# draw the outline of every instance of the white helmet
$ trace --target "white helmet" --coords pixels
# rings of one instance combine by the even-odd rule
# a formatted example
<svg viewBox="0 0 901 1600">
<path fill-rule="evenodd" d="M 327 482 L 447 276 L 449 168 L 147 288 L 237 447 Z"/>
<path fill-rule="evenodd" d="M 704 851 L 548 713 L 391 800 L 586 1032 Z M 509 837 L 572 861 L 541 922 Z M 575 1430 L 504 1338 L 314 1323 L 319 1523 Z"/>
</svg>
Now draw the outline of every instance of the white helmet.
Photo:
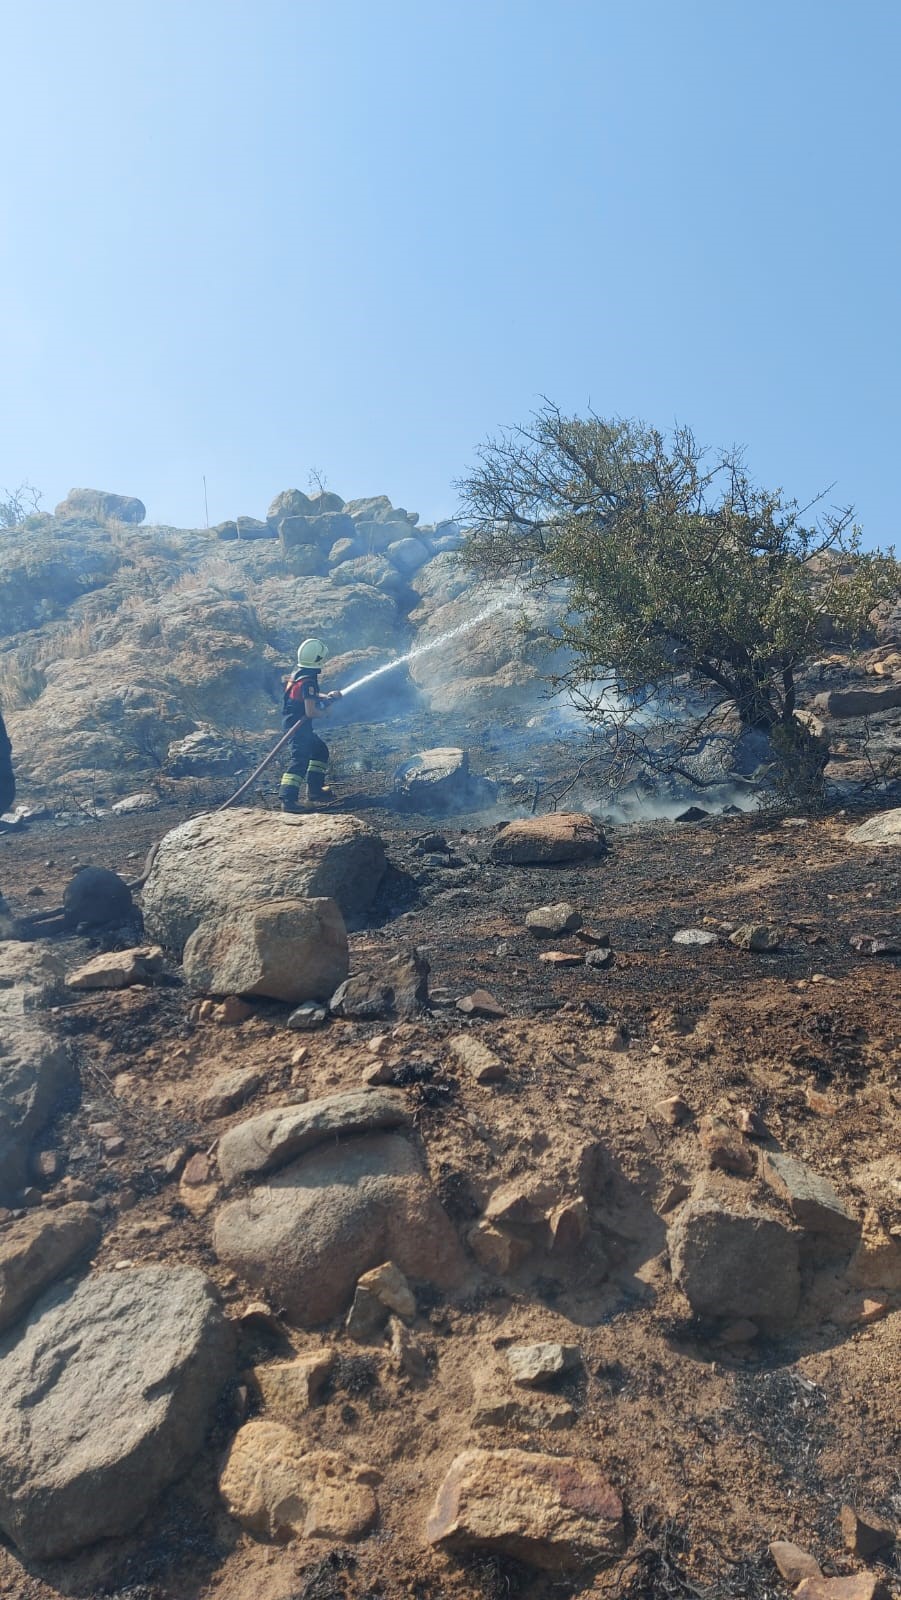
<svg viewBox="0 0 901 1600">
<path fill-rule="evenodd" d="M 310 668 L 320 668 L 328 657 L 328 648 L 322 640 L 317 638 L 309 638 L 302 642 L 297 652 L 297 662 L 299 667 Z"/>
</svg>

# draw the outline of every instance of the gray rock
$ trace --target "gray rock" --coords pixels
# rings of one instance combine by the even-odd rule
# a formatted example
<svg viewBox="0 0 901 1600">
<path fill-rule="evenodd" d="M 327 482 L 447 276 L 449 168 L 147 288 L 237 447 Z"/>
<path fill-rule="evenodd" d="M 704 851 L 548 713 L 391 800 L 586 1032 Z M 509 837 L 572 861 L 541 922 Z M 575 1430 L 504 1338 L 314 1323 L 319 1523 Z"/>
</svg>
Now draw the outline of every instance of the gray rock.
<svg viewBox="0 0 901 1600">
<path fill-rule="evenodd" d="M 20 1337 L 0 1347 L 0 1527 L 30 1561 L 68 1556 L 102 1538 L 123 1534 L 141 1519 L 162 1490 L 182 1473 L 202 1445 L 219 1393 L 233 1366 L 232 1336 L 207 1279 L 195 1269 L 168 1266 L 105 1274 L 84 1280 L 72 1290 L 55 1289 L 35 1306 Z"/>
<path fill-rule="evenodd" d="M 552 813 L 544 816 L 515 821 L 502 828 L 491 845 L 490 854 L 492 861 L 501 864 L 536 865 L 593 860 L 605 854 L 607 846 L 602 828 L 589 815 L 576 813 Z"/>
<path fill-rule="evenodd" d="M 408 1126 L 409 1116 L 403 1094 L 397 1091 L 367 1089 L 338 1094 L 305 1103 L 269 1110 L 231 1129 L 222 1137 L 218 1149 L 218 1165 L 224 1181 L 230 1184 L 238 1179 L 270 1172 L 322 1143 L 333 1142 L 343 1136 L 364 1134 Z"/>
<path fill-rule="evenodd" d="M 334 1015 L 363 1021 L 389 1017 L 412 1018 L 428 1005 L 429 996 L 428 983 L 430 964 L 420 951 L 411 950 L 387 961 L 380 971 L 354 975 L 341 984 L 331 999 L 331 1010 Z"/>
<path fill-rule="evenodd" d="M 301 1157 L 245 1197 L 226 1204 L 216 1216 L 213 1245 L 219 1258 L 284 1310 L 289 1322 L 305 1327 L 319 1326 L 347 1308 L 361 1274 L 390 1259 L 409 1277 L 449 1289 L 461 1281 L 466 1269 L 459 1243 L 411 1144 L 394 1133 L 347 1139 L 336 1147 L 319 1148 Z"/>
<path fill-rule="evenodd" d="M 754 1209 L 742 1214 L 731 1212 L 712 1199 L 699 1199 L 686 1205 L 669 1231 L 669 1250 L 674 1281 L 685 1294 L 696 1314 L 725 1318 L 749 1317 L 759 1324 L 777 1328 L 790 1323 L 798 1311 L 800 1292 L 798 1237 L 775 1218 Z"/>
<path fill-rule="evenodd" d="M 355 540 L 357 527 L 349 517 L 339 512 L 332 512 L 324 514 L 312 514 L 308 516 L 293 516 L 283 519 L 279 525 L 279 535 L 286 552 L 302 546 L 315 546 L 327 553 L 339 540 L 348 539 Z"/>
<path fill-rule="evenodd" d="M 41 1209 L 31 1212 L 0 1234 L 0 1333 L 12 1326 L 47 1287 L 96 1247 L 101 1235 L 100 1220 L 87 1204 L 73 1203 L 52 1211 Z"/>
<path fill-rule="evenodd" d="M 850 1248 L 855 1246 L 860 1236 L 860 1224 L 844 1205 L 830 1182 L 813 1171 L 801 1160 L 783 1152 L 767 1151 L 762 1153 L 761 1172 L 765 1180 L 788 1204 L 794 1218 L 804 1229 L 829 1236 Z"/>
<path fill-rule="evenodd" d="M 746 924 L 736 929 L 729 937 L 730 944 L 742 950 L 758 953 L 767 953 L 777 950 L 783 942 L 784 934 L 781 929 L 765 924 Z"/>
<path fill-rule="evenodd" d="M 328 1019 L 328 1012 L 325 1006 L 308 1002 L 294 1009 L 287 1021 L 287 1027 L 294 1031 L 313 1031 L 325 1025 Z"/>
<path fill-rule="evenodd" d="M 901 806 L 877 814 L 864 823 L 849 830 L 845 836 L 849 842 L 867 846 L 900 845 L 901 841 Z"/>
<path fill-rule="evenodd" d="M 236 541 L 238 538 L 238 531 L 237 522 L 233 520 L 226 520 L 210 528 L 210 533 L 220 540 L 225 542 Z"/>
<path fill-rule="evenodd" d="M 528 913 L 525 918 L 525 926 L 537 937 L 554 937 L 574 931 L 581 927 L 583 919 L 580 912 L 573 906 L 565 901 L 554 905 L 539 907 Z"/>
<path fill-rule="evenodd" d="M 522 1387 L 540 1386 L 579 1366 L 581 1362 L 581 1351 L 578 1345 L 566 1345 L 556 1342 L 543 1342 L 531 1345 L 512 1346 L 507 1349 L 506 1356 L 513 1382 Z"/>
<path fill-rule="evenodd" d="M 369 522 L 385 522 L 393 519 L 395 515 L 391 501 L 386 495 L 348 500 L 344 506 L 344 511 L 356 521 Z"/>
<path fill-rule="evenodd" d="M 406 805 L 428 811 L 446 809 L 467 804 L 471 783 L 468 752 L 458 747 L 437 747 L 416 754 L 394 770 L 393 783 L 395 792 Z"/>
<path fill-rule="evenodd" d="M 243 760 L 242 754 L 233 743 L 212 729 L 204 728 L 195 731 L 169 744 L 167 753 L 166 766 L 173 777 L 191 776 L 195 777 L 227 775 L 235 772 L 241 767 Z"/>
<path fill-rule="evenodd" d="M 183 962 L 186 981 L 195 992 L 212 995 L 236 994 L 275 999 L 294 1005 L 311 1000 L 328 1000 L 347 975 L 349 963 L 347 932 L 338 904 L 328 897 L 299 900 L 275 900 L 205 920 L 191 934 L 184 948 Z"/>
<path fill-rule="evenodd" d="M 419 537 L 407 536 L 388 545 L 386 551 L 387 558 L 402 574 L 409 575 L 414 573 L 428 560 L 431 553 L 426 544 Z"/>
<path fill-rule="evenodd" d="M 816 697 L 813 703 L 815 711 L 837 719 L 852 719 L 869 717 L 879 712 L 901 707 L 901 682 L 879 686 L 842 689 L 834 690 Z"/>
<path fill-rule="evenodd" d="M 193 930 L 204 920 L 222 920 L 268 900 L 327 898 L 336 899 L 348 926 L 358 926 L 372 903 L 386 868 L 384 848 L 377 834 L 354 816 L 297 816 L 237 808 L 227 812 L 197 816 L 164 836 L 142 894 L 146 929 L 164 945 L 180 953 Z"/>
<path fill-rule="evenodd" d="M 297 489 L 288 489 L 277 495 L 271 503 L 267 512 L 267 522 L 276 529 L 283 519 L 298 516 L 309 516 L 313 510 L 312 500 L 305 494 Z"/>
<path fill-rule="evenodd" d="M 17 1019 L 3 1016 L 0 1031 L 0 1203 L 13 1204 L 17 1193 L 26 1184 L 32 1142 L 74 1094 L 77 1086 L 77 1074 L 67 1042 L 48 1037 L 31 1019 Z"/>
<path fill-rule="evenodd" d="M 200 1108 L 204 1116 L 214 1118 L 225 1116 L 236 1110 L 255 1094 L 264 1081 L 263 1073 L 254 1068 L 239 1068 L 219 1076 L 201 1098 Z"/>
<path fill-rule="evenodd" d="M 696 928 L 685 928 L 677 930 L 672 939 L 672 943 L 685 946 L 703 947 L 718 944 L 718 935 L 711 930 Z"/>
<path fill-rule="evenodd" d="M 135 497 L 90 489 L 72 488 L 65 499 L 56 507 L 54 515 L 62 520 L 78 517 L 88 517 L 103 521 L 115 520 L 131 524 L 140 524 L 146 516 L 146 509 L 143 503 Z"/>
<path fill-rule="evenodd" d="M 251 541 L 277 537 L 266 521 L 242 515 L 236 518 L 237 535 L 240 540 Z"/>
</svg>

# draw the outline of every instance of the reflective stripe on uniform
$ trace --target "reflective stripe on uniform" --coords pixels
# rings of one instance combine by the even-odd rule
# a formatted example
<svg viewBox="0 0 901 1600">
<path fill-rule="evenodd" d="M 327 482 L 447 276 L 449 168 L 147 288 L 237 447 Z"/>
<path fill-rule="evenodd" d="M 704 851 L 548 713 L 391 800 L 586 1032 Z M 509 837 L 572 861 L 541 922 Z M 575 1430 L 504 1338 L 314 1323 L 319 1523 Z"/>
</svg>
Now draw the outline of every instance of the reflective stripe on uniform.
<svg viewBox="0 0 901 1600">
<path fill-rule="evenodd" d="M 307 774 L 314 772 L 326 773 L 328 769 L 328 761 L 311 760 L 308 765 Z"/>
<path fill-rule="evenodd" d="M 298 787 L 304 783 L 304 775 L 299 775 L 295 773 L 285 772 L 281 779 L 281 787 Z"/>
</svg>

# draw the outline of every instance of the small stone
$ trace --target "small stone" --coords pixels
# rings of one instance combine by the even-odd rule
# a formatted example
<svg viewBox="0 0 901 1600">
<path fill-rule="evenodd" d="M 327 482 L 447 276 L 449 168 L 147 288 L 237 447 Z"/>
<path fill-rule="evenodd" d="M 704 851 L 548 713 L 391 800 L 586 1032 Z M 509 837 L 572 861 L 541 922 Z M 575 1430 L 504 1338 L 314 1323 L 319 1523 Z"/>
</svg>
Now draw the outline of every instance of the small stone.
<svg viewBox="0 0 901 1600">
<path fill-rule="evenodd" d="M 450 1040 L 449 1049 L 457 1065 L 462 1068 L 474 1082 L 484 1085 L 505 1081 L 508 1075 L 507 1067 L 500 1057 L 478 1038 L 464 1033 Z"/>
<path fill-rule="evenodd" d="M 678 929 L 672 938 L 672 943 L 684 946 L 704 947 L 719 944 L 719 938 L 716 933 L 706 929 L 692 928 Z"/>
<path fill-rule="evenodd" d="M 203 1153 L 197 1153 L 190 1158 L 185 1165 L 181 1180 L 182 1184 L 191 1187 L 198 1187 L 210 1182 L 210 1164 L 208 1158 Z"/>
<path fill-rule="evenodd" d="M 523 1264 L 532 1251 L 529 1243 L 494 1226 L 486 1220 L 481 1220 L 468 1233 L 468 1243 L 477 1262 L 485 1271 L 504 1276 Z"/>
<path fill-rule="evenodd" d="M 763 1139 L 769 1137 L 769 1131 L 760 1115 L 750 1107 L 740 1107 L 736 1115 L 736 1122 L 739 1132 L 744 1135 L 756 1139 Z"/>
<path fill-rule="evenodd" d="M 664 1195 L 658 1209 L 661 1216 L 667 1215 L 683 1203 L 689 1196 L 691 1192 L 690 1185 L 683 1181 L 677 1181 L 669 1186 Z"/>
<path fill-rule="evenodd" d="M 312 1002 L 305 1002 L 291 1013 L 287 1020 L 287 1027 L 294 1031 L 312 1031 L 324 1026 L 328 1018 L 327 1008 Z"/>
<path fill-rule="evenodd" d="M 540 954 L 538 958 L 540 962 L 556 968 L 569 968 L 583 965 L 586 961 L 585 955 L 580 952 L 570 952 L 552 950 Z"/>
<path fill-rule="evenodd" d="M 39 1151 L 35 1156 L 33 1162 L 34 1174 L 38 1181 L 52 1183 L 59 1174 L 61 1167 L 59 1152 L 53 1150 Z"/>
<path fill-rule="evenodd" d="M 870 1207 L 865 1213 L 859 1246 L 848 1268 L 848 1280 L 859 1288 L 875 1288 L 892 1291 L 901 1290 L 901 1239 L 893 1237 L 875 1210 Z"/>
<path fill-rule="evenodd" d="M 795 1586 L 807 1578 L 821 1578 L 822 1573 L 818 1563 L 811 1554 L 791 1541 L 774 1541 L 767 1548 L 782 1578 L 791 1585 Z"/>
<path fill-rule="evenodd" d="M 530 1345 L 512 1346 L 506 1350 L 506 1357 L 514 1384 L 524 1387 L 539 1386 L 577 1367 L 581 1362 L 580 1346 L 549 1342 Z"/>
<path fill-rule="evenodd" d="M 309 1056 L 309 1048 L 303 1045 L 293 1051 L 290 1058 L 290 1063 L 292 1067 L 296 1068 L 305 1064 Z"/>
<path fill-rule="evenodd" d="M 248 1020 L 254 1013 L 254 1007 L 237 995 L 226 996 L 218 1010 L 218 1017 L 221 1022 L 232 1025 L 238 1025 Z"/>
<path fill-rule="evenodd" d="M 548 1220 L 550 1231 L 552 1252 L 557 1255 L 566 1255 L 571 1253 L 581 1245 L 587 1237 L 590 1227 L 590 1219 L 588 1207 L 585 1198 L 578 1195 L 576 1198 L 563 1202 L 551 1212 Z"/>
<path fill-rule="evenodd" d="M 492 1020 L 500 1020 L 506 1017 L 506 1011 L 488 992 L 482 989 L 478 989 L 456 1001 L 458 1010 L 465 1015 Z"/>
<path fill-rule="evenodd" d="M 866 1560 L 895 1543 L 897 1531 L 893 1524 L 884 1519 L 869 1513 L 865 1516 L 848 1503 L 841 1506 L 840 1519 L 841 1530 L 846 1549 Z"/>
<path fill-rule="evenodd" d="M 268 1364 L 254 1368 L 254 1381 L 267 1409 L 280 1413 L 290 1422 L 298 1421 L 316 1402 L 335 1365 L 336 1355 L 332 1349 L 324 1348 L 310 1352 L 304 1352 L 293 1360 Z"/>
<path fill-rule="evenodd" d="M 346 1319 L 345 1328 L 348 1337 L 359 1343 L 368 1343 L 375 1339 L 386 1325 L 388 1318 L 388 1310 L 379 1298 L 370 1290 L 357 1284 L 351 1307 Z"/>
<path fill-rule="evenodd" d="M 263 1081 L 263 1074 L 256 1069 L 248 1068 L 229 1073 L 217 1078 L 209 1090 L 201 1098 L 199 1103 L 202 1114 L 207 1118 L 214 1119 L 230 1114 L 246 1102 L 260 1087 Z"/>
<path fill-rule="evenodd" d="M 628 1032 L 623 1025 L 607 1027 L 601 1030 L 600 1043 L 602 1048 L 610 1052 L 619 1053 L 629 1050 L 630 1041 Z"/>
<path fill-rule="evenodd" d="M 602 931 L 582 926 L 577 931 L 577 938 L 583 943 L 596 948 L 609 948 L 611 944 L 610 932 Z"/>
<path fill-rule="evenodd" d="M 720 1169 L 738 1176 L 750 1177 L 756 1172 L 756 1165 L 754 1156 L 741 1139 L 723 1120 L 708 1114 L 701 1118 L 699 1125 L 700 1142 L 707 1155 L 709 1166 L 714 1169 Z"/>
<path fill-rule="evenodd" d="M 595 948 L 589 950 L 585 956 L 585 965 L 590 968 L 603 970 L 612 968 L 615 963 L 615 955 L 611 948 Z"/>
<path fill-rule="evenodd" d="M 88 1129 L 89 1133 L 102 1140 L 113 1138 L 117 1135 L 118 1131 L 116 1124 L 108 1121 L 90 1122 Z"/>
<path fill-rule="evenodd" d="M 805 1091 L 805 1100 L 808 1107 L 817 1115 L 832 1116 L 839 1115 L 842 1109 L 841 1104 L 832 1098 L 812 1088 L 808 1087 Z"/>
<path fill-rule="evenodd" d="M 183 1147 L 177 1147 L 166 1156 L 162 1163 L 162 1170 L 165 1177 L 174 1178 L 178 1176 L 187 1158 L 187 1150 Z"/>
<path fill-rule="evenodd" d="M 199 1004 L 197 1011 L 198 1018 L 201 1020 L 211 1020 L 215 1018 L 217 1014 L 217 1007 L 215 1002 L 210 999 L 204 999 Z"/>
<path fill-rule="evenodd" d="M 802 1161 L 783 1152 L 763 1152 L 761 1164 L 761 1176 L 788 1204 L 792 1214 L 802 1227 L 811 1231 L 824 1234 L 850 1244 L 856 1241 L 860 1233 L 860 1225 L 843 1204 L 832 1185 L 809 1168 Z"/>
<path fill-rule="evenodd" d="M 122 1155 L 125 1151 L 126 1147 L 125 1137 L 117 1136 L 116 1137 L 108 1138 L 103 1141 L 103 1150 L 105 1155 L 110 1158 L 115 1158 Z"/>
<path fill-rule="evenodd" d="M 398 1318 L 392 1316 L 389 1320 L 389 1329 L 391 1337 L 390 1352 L 393 1365 L 399 1374 L 414 1383 L 424 1382 L 429 1377 L 429 1360 L 427 1351 L 421 1343 Z"/>
<path fill-rule="evenodd" d="M 901 954 L 901 942 L 889 935 L 873 936 L 858 935 L 850 940 L 851 947 L 858 953 L 867 956 L 896 956 Z"/>
<path fill-rule="evenodd" d="M 804 1579 L 794 1591 L 794 1600 L 890 1600 L 889 1590 L 873 1573 L 860 1572 L 851 1576 L 834 1578 L 812 1576 Z"/>
<path fill-rule="evenodd" d="M 759 953 L 771 952 L 779 948 L 783 941 L 784 935 L 781 929 L 765 924 L 748 924 L 738 927 L 729 937 L 729 942 L 735 947 L 742 950 Z"/>
<path fill-rule="evenodd" d="M 562 902 L 557 904 L 538 908 L 528 913 L 525 918 L 525 926 L 537 937 L 553 937 L 576 931 L 581 926 L 582 917 L 579 911 L 568 902 Z"/>
<path fill-rule="evenodd" d="M 406 1321 L 414 1320 L 416 1313 L 416 1301 L 406 1277 L 394 1263 L 389 1261 L 364 1273 L 358 1281 L 358 1287 L 374 1295 L 387 1311 Z"/>
<path fill-rule="evenodd" d="M 691 1108 L 681 1095 L 677 1094 L 668 1097 L 656 1103 L 654 1110 L 661 1120 L 671 1127 L 678 1127 L 691 1120 L 693 1114 Z"/>
<path fill-rule="evenodd" d="M 143 946 L 119 952 L 110 952 L 99 955 L 66 976 L 67 987 L 77 990 L 120 989 L 137 984 L 150 984 L 163 968 L 163 950 L 158 946 Z"/>
</svg>

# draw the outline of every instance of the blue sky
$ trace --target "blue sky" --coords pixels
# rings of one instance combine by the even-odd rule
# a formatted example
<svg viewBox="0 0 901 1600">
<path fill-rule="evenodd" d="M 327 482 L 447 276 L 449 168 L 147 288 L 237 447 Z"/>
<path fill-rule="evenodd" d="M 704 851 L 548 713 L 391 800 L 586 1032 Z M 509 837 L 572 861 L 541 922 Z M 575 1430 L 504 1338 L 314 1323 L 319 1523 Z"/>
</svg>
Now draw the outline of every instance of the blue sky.
<svg viewBox="0 0 901 1600">
<path fill-rule="evenodd" d="M 272 495 L 318 470 L 344 496 L 383 492 L 428 519 L 454 511 L 455 481 L 487 432 L 525 418 L 545 394 L 565 408 L 688 423 L 709 444 L 745 444 L 755 474 L 803 498 L 835 481 L 834 500 L 855 503 L 869 543 L 895 540 L 901 357 L 898 301 L 901 6 L 893 0 L 412 0 L 3 0 L 4 135 L 0 161 L 0 486 L 31 479 L 51 506 L 74 484 L 140 494 L 153 521 L 202 523 L 205 473 L 211 522 L 240 513 L 262 516 Z"/>
</svg>

